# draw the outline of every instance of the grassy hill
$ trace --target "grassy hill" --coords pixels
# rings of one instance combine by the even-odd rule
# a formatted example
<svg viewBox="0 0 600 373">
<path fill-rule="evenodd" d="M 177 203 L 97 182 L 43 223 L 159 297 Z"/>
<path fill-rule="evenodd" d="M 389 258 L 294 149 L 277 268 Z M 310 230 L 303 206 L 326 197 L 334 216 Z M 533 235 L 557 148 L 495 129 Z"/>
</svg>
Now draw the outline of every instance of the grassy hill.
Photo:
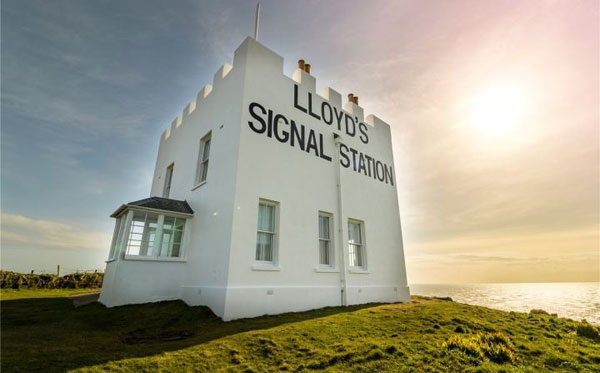
<svg viewBox="0 0 600 373">
<path fill-rule="evenodd" d="M 222 322 L 205 307 L 188 307 L 179 301 L 120 307 L 108 309 L 97 303 L 75 309 L 67 298 L 39 298 L 2 300 L 1 368 L 3 372 L 22 371 L 63 371 L 67 370 L 102 371 L 237 371 L 253 372 L 274 371 L 392 371 L 396 372 L 439 371 L 517 371 L 534 372 L 554 370 L 600 372 L 600 342 L 596 329 L 585 324 L 548 315 L 541 312 L 528 314 L 501 311 L 436 299 L 413 297 L 411 304 L 366 305 L 343 308 L 328 308 L 306 312 Z"/>
</svg>

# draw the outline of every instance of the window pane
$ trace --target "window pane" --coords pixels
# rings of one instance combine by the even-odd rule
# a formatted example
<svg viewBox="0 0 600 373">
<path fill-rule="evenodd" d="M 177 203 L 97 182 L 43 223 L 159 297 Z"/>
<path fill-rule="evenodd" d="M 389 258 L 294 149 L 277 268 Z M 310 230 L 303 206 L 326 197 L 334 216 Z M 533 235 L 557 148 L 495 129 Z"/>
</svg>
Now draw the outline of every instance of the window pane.
<svg viewBox="0 0 600 373">
<path fill-rule="evenodd" d="M 186 220 L 182 218 L 176 218 L 175 223 L 175 229 L 182 230 L 184 230 Z"/>
<path fill-rule="evenodd" d="M 256 260 L 261 261 L 273 261 L 273 254 L 272 256 L 273 249 L 273 234 L 267 233 L 258 232 L 257 236 L 256 253 Z"/>
<path fill-rule="evenodd" d="M 275 208 L 273 205 L 269 205 L 261 203 L 259 206 L 258 229 L 259 231 L 274 232 L 274 216 Z"/>
<path fill-rule="evenodd" d="M 180 245 L 178 244 L 174 244 L 171 252 L 169 256 L 174 257 L 178 257 L 180 253 Z"/>
<path fill-rule="evenodd" d="M 173 236 L 171 232 L 172 231 L 167 231 L 163 230 L 162 242 L 162 246 L 159 255 L 162 256 L 168 256 L 170 251 L 169 249 L 172 243 L 172 240 Z"/>
<path fill-rule="evenodd" d="M 180 244 L 182 240 L 183 232 L 181 231 L 175 231 L 174 234 L 173 243 L 176 244 Z"/>
<path fill-rule="evenodd" d="M 320 240 L 319 242 L 319 246 L 320 264 L 325 265 L 331 265 L 330 256 L 330 241 Z"/>
<path fill-rule="evenodd" d="M 163 230 L 172 230 L 175 222 L 175 218 L 166 216 L 164 218 L 163 226 Z"/>
<path fill-rule="evenodd" d="M 352 222 L 348 222 L 348 228 L 349 242 L 352 243 L 358 243 L 358 244 L 362 243 L 361 238 L 361 233 L 360 224 L 358 223 Z"/>
<path fill-rule="evenodd" d="M 209 162 L 208 159 L 204 161 L 203 161 L 201 165 L 201 176 L 200 181 L 205 181 L 207 177 L 208 165 Z"/>
<path fill-rule="evenodd" d="M 361 267 L 362 265 L 362 256 L 361 247 L 360 245 L 356 245 L 350 244 L 349 246 L 350 266 L 355 267 Z"/>
<path fill-rule="evenodd" d="M 330 224 L 329 220 L 330 220 L 328 216 L 319 216 L 319 238 L 324 239 L 329 239 L 330 237 L 330 231 L 329 233 Z"/>
<path fill-rule="evenodd" d="M 210 148 L 210 143 L 211 143 L 210 139 L 207 139 L 204 145 L 203 158 L 201 159 L 206 160 L 208 160 L 209 156 Z"/>
</svg>

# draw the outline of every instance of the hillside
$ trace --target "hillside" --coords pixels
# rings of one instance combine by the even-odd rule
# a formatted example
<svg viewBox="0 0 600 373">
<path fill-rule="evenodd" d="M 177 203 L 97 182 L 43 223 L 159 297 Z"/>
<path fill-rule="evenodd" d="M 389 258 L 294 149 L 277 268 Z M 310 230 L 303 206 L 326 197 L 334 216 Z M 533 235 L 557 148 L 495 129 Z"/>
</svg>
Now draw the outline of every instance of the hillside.
<svg viewBox="0 0 600 373">
<path fill-rule="evenodd" d="M 223 323 L 204 307 L 188 307 L 181 302 L 167 302 L 107 309 L 98 303 L 74 309 L 68 298 L 47 298 L 2 300 L 2 371 L 62 371 L 76 369 L 87 371 L 190 371 L 317 371 L 322 370 L 345 371 L 533 371 L 547 370 L 600 372 L 600 344 L 596 329 L 581 323 L 540 313 L 526 314 L 500 311 L 431 298 L 414 297 L 411 304 L 368 305 L 343 308 L 327 308 L 313 311 L 255 318 Z"/>
</svg>

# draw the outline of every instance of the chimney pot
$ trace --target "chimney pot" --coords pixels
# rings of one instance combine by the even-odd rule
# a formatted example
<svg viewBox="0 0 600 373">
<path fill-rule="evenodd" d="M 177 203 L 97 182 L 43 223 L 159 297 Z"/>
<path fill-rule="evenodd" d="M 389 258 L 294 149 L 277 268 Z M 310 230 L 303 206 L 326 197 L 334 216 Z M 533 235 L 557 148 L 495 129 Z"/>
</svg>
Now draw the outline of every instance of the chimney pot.
<svg viewBox="0 0 600 373">
<path fill-rule="evenodd" d="M 354 95 L 353 93 L 349 93 L 348 96 L 348 102 L 354 102 Z"/>
<path fill-rule="evenodd" d="M 305 69 L 305 72 L 309 74 L 310 74 L 311 65 L 310 64 L 306 64 L 304 65 Z"/>
<path fill-rule="evenodd" d="M 305 68 L 305 61 L 303 59 L 299 59 L 298 62 L 298 68 L 302 70 L 306 69 Z"/>
<path fill-rule="evenodd" d="M 353 102 L 357 105 L 359 105 L 359 98 L 358 96 L 354 96 L 353 98 Z"/>
</svg>

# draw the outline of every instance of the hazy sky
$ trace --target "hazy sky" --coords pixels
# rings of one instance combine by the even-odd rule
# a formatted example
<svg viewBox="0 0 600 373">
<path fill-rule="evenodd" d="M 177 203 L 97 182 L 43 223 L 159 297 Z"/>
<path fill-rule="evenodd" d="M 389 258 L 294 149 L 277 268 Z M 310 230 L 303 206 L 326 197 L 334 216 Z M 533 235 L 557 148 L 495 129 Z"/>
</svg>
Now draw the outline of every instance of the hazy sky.
<svg viewBox="0 0 600 373">
<path fill-rule="evenodd" d="M 284 57 L 286 74 L 291 74 L 299 57 L 311 63 L 318 87 L 329 86 L 343 93 L 356 92 L 366 113 L 373 113 L 392 124 L 400 205 L 410 283 L 441 282 L 600 281 L 600 188 L 599 1 L 530 1 L 356 1 L 330 2 L 305 0 L 296 2 L 262 1 L 260 41 Z M 51 1 L 3 0 L 1 12 L 1 151 L 2 269 L 52 271 L 58 263 L 66 270 L 103 268 L 114 223 L 109 216 L 121 203 L 148 197 L 160 133 L 207 82 L 223 62 L 231 62 L 234 50 L 253 30 L 255 1 Z"/>
</svg>

